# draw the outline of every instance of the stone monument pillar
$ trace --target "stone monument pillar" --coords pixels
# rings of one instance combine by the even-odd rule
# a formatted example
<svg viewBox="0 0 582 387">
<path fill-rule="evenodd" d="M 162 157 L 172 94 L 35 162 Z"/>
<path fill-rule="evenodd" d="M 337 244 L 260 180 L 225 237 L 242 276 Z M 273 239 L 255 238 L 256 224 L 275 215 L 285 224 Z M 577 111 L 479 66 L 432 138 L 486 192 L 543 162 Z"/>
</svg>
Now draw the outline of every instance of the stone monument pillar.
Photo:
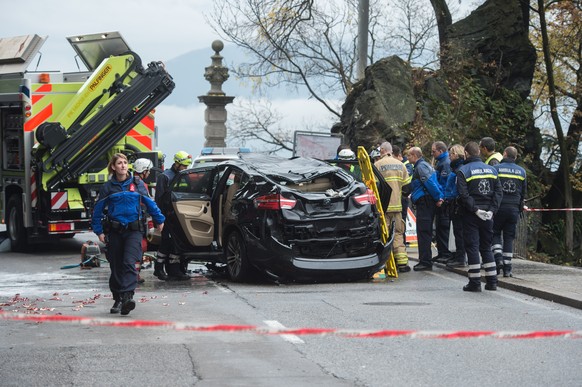
<svg viewBox="0 0 582 387">
<path fill-rule="evenodd" d="M 206 124 L 204 130 L 205 140 L 204 147 L 225 147 L 226 129 L 225 123 L 227 119 L 227 113 L 225 106 L 233 101 L 235 97 L 226 96 L 222 89 L 222 84 L 229 78 L 228 69 L 222 65 L 222 57 L 220 53 L 224 47 L 223 41 L 215 40 L 211 46 L 215 53 L 211 56 L 212 62 L 210 66 L 205 68 L 205 78 L 211 85 L 210 91 L 205 95 L 198 97 L 200 102 L 205 104 L 207 107 L 205 111 L 205 120 Z"/>
</svg>

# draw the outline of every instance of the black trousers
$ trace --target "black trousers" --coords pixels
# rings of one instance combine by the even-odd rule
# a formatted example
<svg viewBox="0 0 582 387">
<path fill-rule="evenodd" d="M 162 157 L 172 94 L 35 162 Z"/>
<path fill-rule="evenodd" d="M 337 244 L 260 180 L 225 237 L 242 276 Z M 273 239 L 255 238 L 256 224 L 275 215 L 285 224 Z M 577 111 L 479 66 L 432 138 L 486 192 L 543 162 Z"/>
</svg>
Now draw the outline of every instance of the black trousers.
<svg viewBox="0 0 582 387">
<path fill-rule="evenodd" d="M 166 259 L 169 255 L 169 254 L 173 253 L 171 235 L 168 227 L 164 227 L 162 230 L 161 235 L 161 239 L 160 244 L 158 248 L 158 255 L 160 255 Z"/>
<path fill-rule="evenodd" d="M 495 256 L 502 255 L 504 265 L 511 265 L 511 261 L 513 256 L 513 249 L 519 215 L 519 210 L 517 206 L 507 207 L 504 206 L 499 209 L 494 218 L 493 233 L 493 249 Z"/>
<path fill-rule="evenodd" d="M 430 266 L 432 266 L 432 247 L 431 249 L 433 224 L 436 210 L 436 202 L 428 195 L 424 195 L 415 203 L 416 209 L 416 221 L 419 259 L 420 263 Z"/>
<path fill-rule="evenodd" d="M 134 291 L 137 285 L 138 277 L 138 273 L 135 263 L 139 261 L 143 255 L 142 246 L 142 240 L 143 236 L 140 231 L 132 231 L 126 230 L 121 232 L 113 231 L 108 234 L 107 255 L 107 260 L 109 261 L 111 273 L 109 280 L 109 286 L 111 291 L 114 295 Z"/>
<path fill-rule="evenodd" d="M 481 267 L 485 270 L 486 279 L 488 283 L 497 283 L 497 277 L 496 266 L 492 251 L 493 225 L 493 220 L 484 221 L 473 213 L 465 211 L 463 219 L 463 233 L 468 262 L 468 273 L 469 281 L 480 285 Z"/>
<path fill-rule="evenodd" d="M 455 259 L 460 262 L 464 262 L 466 253 L 465 248 L 463 233 L 464 228 L 463 225 L 463 217 L 458 209 L 455 213 L 451 214 L 450 218 L 452 222 L 454 238 L 455 238 L 456 251 L 454 254 Z"/>
<path fill-rule="evenodd" d="M 435 224 L 436 228 L 436 243 L 438 255 L 442 257 L 448 257 L 452 254 L 449 250 L 448 245 L 450 230 L 450 220 L 449 216 L 448 211 L 445 207 L 437 207 L 436 210 Z"/>
</svg>

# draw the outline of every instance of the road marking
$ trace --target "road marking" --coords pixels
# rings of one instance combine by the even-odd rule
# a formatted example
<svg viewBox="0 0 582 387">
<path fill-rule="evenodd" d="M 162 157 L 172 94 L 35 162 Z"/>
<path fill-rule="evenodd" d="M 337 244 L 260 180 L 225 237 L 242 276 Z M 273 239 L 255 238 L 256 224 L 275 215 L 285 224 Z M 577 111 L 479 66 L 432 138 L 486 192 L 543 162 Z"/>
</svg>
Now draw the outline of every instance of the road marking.
<svg viewBox="0 0 582 387">
<path fill-rule="evenodd" d="M 288 334 L 281 334 L 280 336 L 286 341 L 287 341 L 294 344 L 304 344 L 305 342 L 297 336 L 296 335 Z M 271 328 L 279 330 L 285 330 L 287 329 L 284 325 L 279 322 L 275 320 L 264 320 L 264 323 Z"/>
</svg>

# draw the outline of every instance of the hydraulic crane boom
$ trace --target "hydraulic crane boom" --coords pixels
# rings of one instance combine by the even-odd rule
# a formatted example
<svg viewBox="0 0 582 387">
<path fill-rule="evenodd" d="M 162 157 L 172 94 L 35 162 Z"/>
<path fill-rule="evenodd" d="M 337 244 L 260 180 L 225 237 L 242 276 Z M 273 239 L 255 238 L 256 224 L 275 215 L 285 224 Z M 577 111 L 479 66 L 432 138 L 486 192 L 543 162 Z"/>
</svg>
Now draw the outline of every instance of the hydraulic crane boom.
<svg viewBox="0 0 582 387">
<path fill-rule="evenodd" d="M 95 160 L 104 155 L 153 109 L 172 92 L 175 84 L 160 62 L 151 62 L 145 70 L 141 65 L 141 60 L 137 54 L 131 52 L 120 56 L 112 56 L 104 60 L 85 83 L 77 95 L 58 118 L 59 122 L 44 123 L 36 130 L 36 138 L 42 146 L 36 150 L 38 168 L 43 171 L 42 185 L 47 189 L 53 189 L 61 183 L 75 179 L 85 172 Z"/>
</svg>

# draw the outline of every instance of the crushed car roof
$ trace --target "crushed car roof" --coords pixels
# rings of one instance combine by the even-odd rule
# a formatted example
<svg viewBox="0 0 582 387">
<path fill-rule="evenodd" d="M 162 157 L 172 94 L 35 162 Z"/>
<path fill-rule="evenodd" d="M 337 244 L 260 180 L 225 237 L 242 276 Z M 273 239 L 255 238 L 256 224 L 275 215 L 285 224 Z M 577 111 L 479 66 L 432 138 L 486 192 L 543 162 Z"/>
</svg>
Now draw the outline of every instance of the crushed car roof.
<svg viewBox="0 0 582 387">
<path fill-rule="evenodd" d="M 289 182 L 296 183 L 307 181 L 328 174 L 335 174 L 340 173 L 343 175 L 350 176 L 341 169 L 322 161 L 316 159 L 300 157 L 286 158 L 276 156 L 260 154 L 245 154 L 240 157 L 247 164 L 249 168 L 253 169 L 260 173 L 270 177 L 285 180 Z"/>
</svg>

